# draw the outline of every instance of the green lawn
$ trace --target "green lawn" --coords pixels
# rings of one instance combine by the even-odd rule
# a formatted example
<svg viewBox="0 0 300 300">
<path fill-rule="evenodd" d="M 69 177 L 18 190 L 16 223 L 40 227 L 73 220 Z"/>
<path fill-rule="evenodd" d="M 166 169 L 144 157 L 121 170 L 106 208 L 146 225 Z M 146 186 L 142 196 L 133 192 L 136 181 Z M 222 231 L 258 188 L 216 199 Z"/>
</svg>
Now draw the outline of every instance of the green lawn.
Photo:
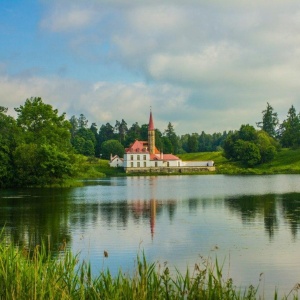
<svg viewBox="0 0 300 300">
<path fill-rule="evenodd" d="M 225 174 L 300 174 L 300 149 L 281 149 L 277 154 L 275 158 L 272 162 L 263 164 L 255 167 L 251 168 L 244 167 L 241 163 L 228 161 L 225 157 L 223 157 L 221 152 L 212 152 L 194 153 L 190 153 L 178 155 L 181 159 L 185 161 L 187 160 L 191 161 L 202 160 L 214 160 L 216 167 L 216 173 Z"/>
<path fill-rule="evenodd" d="M 294 149 L 283 149 L 278 152 L 275 158 L 272 162 L 263 164 L 252 168 L 248 168 L 237 162 L 228 161 L 225 157 L 223 157 L 221 152 L 203 152 L 182 154 L 178 155 L 183 161 L 212 160 L 215 162 L 216 172 L 209 172 L 209 174 L 300 174 L 300 149 L 292 150 Z M 117 176 L 127 176 L 122 168 L 110 168 L 108 160 L 98 159 L 85 159 L 82 163 L 80 172 L 78 176 L 81 179 Z M 207 174 L 207 172 L 200 172 L 200 174 Z"/>
</svg>

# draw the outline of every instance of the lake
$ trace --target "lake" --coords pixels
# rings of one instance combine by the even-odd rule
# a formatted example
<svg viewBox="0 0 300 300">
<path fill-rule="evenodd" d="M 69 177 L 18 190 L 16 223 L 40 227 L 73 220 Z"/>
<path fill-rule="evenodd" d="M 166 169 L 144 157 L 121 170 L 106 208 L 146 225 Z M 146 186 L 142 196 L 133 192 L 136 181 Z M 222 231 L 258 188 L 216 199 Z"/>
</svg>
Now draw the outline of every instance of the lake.
<svg viewBox="0 0 300 300">
<path fill-rule="evenodd" d="M 178 269 L 183 272 L 188 268 L 193 269 L 195 263 L 201 263 L 202 259 L 211 258 L 213 262 L 216 257 L 223 266 L 225 278 L 232 278 L 237 287 L 256 286 L 260 283 L 259 295 L 273 295 L 275 288 L 279 288 L 279 294 L 288 293 L 300 279 L 300 175 L 240 176 L 210 175 L 193 176 L 161 176 L 110 178 L 85 181 L 83 187 L 56 189 L 36 189 L 4 190 L 0 191 L 0 225 L 5 227 L 4 234 L 6 238 L 21 246 L 33 246 L 49 240 L 55 254 L 65 241 L 71 250 L 80 254 L 80 258 L 91 262 L 94 274 L 107 268 L 115 275 L 121 267 L 123 272 L 133 273 L 137 254 L 144 252 L 149 262 L 159 262 L 162 266 L 166 262 L 171 270 Z M 103 254 L 104 250 L 109 253 L 106 259 Z"/>
</svg>

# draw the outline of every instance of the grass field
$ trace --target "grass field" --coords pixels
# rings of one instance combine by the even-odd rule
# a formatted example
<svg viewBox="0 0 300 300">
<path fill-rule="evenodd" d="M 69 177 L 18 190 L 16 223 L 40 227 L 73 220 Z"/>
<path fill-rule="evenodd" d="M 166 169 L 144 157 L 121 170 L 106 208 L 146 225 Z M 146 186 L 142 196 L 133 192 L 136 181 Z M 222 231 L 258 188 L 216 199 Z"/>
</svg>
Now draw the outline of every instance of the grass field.
<svg viewBox="0 0 300 300">
<path fill-rule="evenodd" d="M 214 152 L 192 153 L 178 155 L 181 159 L 185 161 L 187 160 L 191 161 L 200 160 L 214 160 L 216 167 L 216 173 L 223 174 L 300 174 L 300 149 L 281 149 L 277 154 L 275 158 L 272 162 L 259 165 L 253 168 L 244 167 L 241 163 L 228 161 L 225 157 L 223 157 L 221 152 Z"/>
<path fill-rule="evenodd" d="M 200 172 L 196 174 L 234 174 L 232 175 L 245 174 L 300 174 L 300 149 L 281 149 L 277 154 L 275 158 L 272 162 L 263 164 L 252 168 L 248 168 L 244 166 L 239 162 L 233 162 L 226 159 L 222 154 L 222 152 L 203 152 L 182 154 L 178 155 L 183 161 L 212 160 L 215 162 L 216 170 L 215 172 Z M 108 160 L 98 159 L 89 159 L 85 158 L 82 162 L 81 169 L 77 177 L 79 179 L 86 179 L 103 177 L 126 176 L 126 174 L 122 168 L 110 168 Z M 129 176 L 135 175 L 133 173 Z M 147 175 L 151 175 L 148 172 Z M 141 176 L 140 172 L 138 175 Z"/>
</svg>

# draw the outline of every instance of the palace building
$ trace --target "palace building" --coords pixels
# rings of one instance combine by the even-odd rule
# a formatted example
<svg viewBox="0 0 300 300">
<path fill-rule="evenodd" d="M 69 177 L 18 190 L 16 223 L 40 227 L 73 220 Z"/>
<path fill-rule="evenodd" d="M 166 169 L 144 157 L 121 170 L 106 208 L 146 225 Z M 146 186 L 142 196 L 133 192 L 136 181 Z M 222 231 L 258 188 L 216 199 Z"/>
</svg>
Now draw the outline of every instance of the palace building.
<svg viewBox="0 0 300 300">
<path fill-rule="evenodd" d="M 111 157 L 110 164 L 111 167 L 124 167 L 126 173 L 134 173 L 157 172 L 165 172 L 169 173 L 176 172 L 182 173 L 183 172 L 193 172 L 203 170 L 214 171 L 215 169 L 213 161 L 200 161 L 184 162 L 179 158 L 172 154 L 165 154 L 157 149 L 155 145 L 155 129 L 153 120 L 152 111 L 150 113 L 148 128 L 148 141 L 141 141 L 137 140 L 132 143 L 129 147 L 125 149 L 124 158 L 120 158 L 117 156 Z"/>
</svg>

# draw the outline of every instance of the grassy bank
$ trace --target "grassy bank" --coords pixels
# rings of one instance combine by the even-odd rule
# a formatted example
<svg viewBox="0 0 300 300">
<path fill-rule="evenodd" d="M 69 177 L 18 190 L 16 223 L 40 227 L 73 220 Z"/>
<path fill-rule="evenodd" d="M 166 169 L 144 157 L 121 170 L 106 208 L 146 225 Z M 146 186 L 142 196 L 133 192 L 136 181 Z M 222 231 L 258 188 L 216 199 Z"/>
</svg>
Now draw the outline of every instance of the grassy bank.
<svg viewBox="0 0 300 300">
<path fill-rule="evenodd" d="M 300 149 L 283 149 L 278 152 L 275 158 L 272 162 L 263 164 L 250 169 L 237 162 L 232 162 L 223 157 L 221 152 L 209 152 L 189 153 L 178 155 L 183 161 L 212 160 L 215 162 L 216 168 L 216 172 L 200 172 L 196 174 L 237 174 L 235 175 L 244 174 L 300 174 Z M 122 168 L 110 168 L 108 160 L 83 158 L 82 161 L 80 171 L 77 177 L 79 179 L 86 179 L 116 176 L 136 176 L 134 175 L 142 176 L 143 174 L 139 173 L 135 174 L 126 175 Z M 166 173 L 146 173 L 145 175 L 166 175 Z M 183 173 L 186 175 L 196 173 Z M 176 175 L 176 172 L 171 174 Z"/>
<path fill-rule="evenodd" d="M 149 264 L 143 255 L 137 257 L 135 269 L 132 274 L 125 274 L 120 270 L 118 274 L 113 277 L 108 270 L 102 272 L 97 276 L 93 278 L 90 264 L 85 262 L 78 263 L 78 257 L 67 250 L 62 251 L 59 257 L 52 258 L 51 254 L 43 247 L 37 247 L 32 251 L 17 248 L 2 242 L 0 246 L 0 299 L 110 299 L 136 299 L 140 300 L 148 299 L 257 299 L 258 288 L 251 286 L 245 289 L 241 289 L 235 286 L 231 278 L 223 279 L 222 270 L 217 261 L 214 265 L 210 261 L 204 260 L 200 264 L 196 264 L 192 274 L 187 271 L 184 275 L 177 271 L 175 275 L 170 274 L 168 267 L 157 264 Z M 277 299 L 277 295 L 274 291 L 274 299 Z"/>
<path fill-rule="evenodd" d="M 272 162 L 263 164 L 255 167 L 251 168 L 244 167 L 241 163 L 228 161 L 225 157 L 223 157 L 221 152 L 213 152 L 193 153 L 183 154 L 178 156 L 183 160 L 189 161 L 204 160 L 214 160 L 217 169 L 216 173 L 223 174 L 288 174 L 300 174 L 300 150 L 298 149 L 295 150 L 291 149 L 283 149 L 278 152 L 275 158 Z"/>
</svg>

